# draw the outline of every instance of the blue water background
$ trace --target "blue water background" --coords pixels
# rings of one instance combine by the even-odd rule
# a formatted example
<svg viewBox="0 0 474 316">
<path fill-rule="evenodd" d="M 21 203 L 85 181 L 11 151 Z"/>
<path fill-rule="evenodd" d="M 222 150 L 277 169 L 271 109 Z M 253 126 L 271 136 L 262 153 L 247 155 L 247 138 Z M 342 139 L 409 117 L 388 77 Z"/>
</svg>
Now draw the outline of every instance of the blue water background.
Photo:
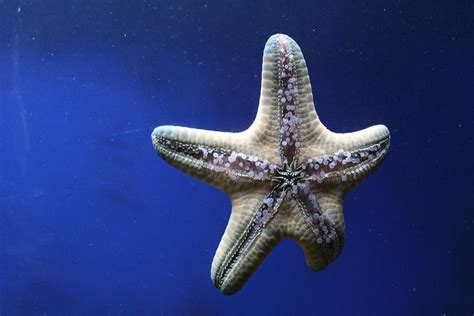
<svg viewBox="0 0 474 316">
<path fill-rule="evenodd" d="M 470 1 L 57 1 L 0 1 L 0 315 L 443 315 L 472 315 L 474 311 L 474 210 L 473 206 L 474 6 Z M 336 132 L 348 132 L 379 123 L 389 126 L 393 140 L 387 160 L 375 174 L 347 195 L 345 202 L 346 246 L 338 259 L 324 271 L 316 274 L 307 267 L 301 249 L 291 240 L 283 240 L 239 293 L 230 297 L 219 294 L 210 281 L 210 264 L 229 217 L 230 203 L 225 194 L 172 168 L 155 155 L 149 136 L 155 126 L 169 124 L 238 132 L 248 127 L 256 114 L 259 96 L 262 49 L 268 37 L 277 32 L 288 34 L 300 44 L 309 68 L 318 114 L 325 125 Z"/>
</svg>

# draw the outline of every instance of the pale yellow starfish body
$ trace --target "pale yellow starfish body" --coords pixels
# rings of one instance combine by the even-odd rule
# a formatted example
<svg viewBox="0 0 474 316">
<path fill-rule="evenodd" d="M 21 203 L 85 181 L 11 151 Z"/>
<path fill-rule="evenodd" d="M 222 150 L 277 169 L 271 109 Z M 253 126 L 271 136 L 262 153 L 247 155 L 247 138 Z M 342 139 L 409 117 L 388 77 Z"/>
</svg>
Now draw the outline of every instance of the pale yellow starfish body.
<svg viewBox="0 0 474 316">
<path fill-rule="evenodd" d="M 318 271 L 323 269 L 339 255 L 344 243 L 343 200 L 345 193 L 373 172 L 382 161 L 388 150 L 390 138 L 388 129 L 380 124 L 357 132 L 340 134 L 329 131 L 320 121 L 315 110 L 307 67 L 301 51 L 296 42 L 286 35 L 277 34 L 270 37 L 265 46 L 263 61 L 261 93 L 257 116 L 251 126 L 243 132 L 233 133 L 210 131 L 173 126 L 159 126 L 152 134 L 152 141 L 158 153 L 168 162 L 184 172 L 226 192 L 232 201 L 232 210 L 228 224 L 212 263 L 211 277 L 215 286 L 225 294 L 233 294 L 241 288 L 277 243 L 283 238 L 292 238 L 302 247 L 309 267 Z"/>
</svg>

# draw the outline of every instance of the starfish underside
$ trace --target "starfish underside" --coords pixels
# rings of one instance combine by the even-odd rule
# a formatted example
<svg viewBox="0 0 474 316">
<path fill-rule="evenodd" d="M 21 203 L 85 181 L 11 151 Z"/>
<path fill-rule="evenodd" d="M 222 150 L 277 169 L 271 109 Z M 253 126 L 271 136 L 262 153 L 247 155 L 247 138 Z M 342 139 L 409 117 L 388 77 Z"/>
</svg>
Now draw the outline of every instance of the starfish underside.
<svg viewBox="0 0 474 316">
<path fill-rule="evenodd" d="M 232 201 L 232 210 L 228 224 L 212 263 L 211 277 L 215 286 L 225 294 L 232 294 L 239 290 L 280 240 L 287 237 L 294 239 L 302 247 L 309 267 L 318 271 L 323 269 L 339 255 L 344 243 L 343 198 L 346 192 L 371 174 L 383 160 L 388 150 L 390 138 L 388 129 L 380 124 L 357 132 L 340 134 L 329 131 L 320 121 L 315 110 L 308 72 L 301 50 L 294 40 L 285 35 L 277 34 L 270 37 L 266 44 L 263 57 L 261 95 L 256 119 L 248 129 L 239 133 L 217 132 L 173 126 L 159 126 L 152 134 L 153 145 L 162 158 L 182 171 L 226 192 Z"/>
</svg>

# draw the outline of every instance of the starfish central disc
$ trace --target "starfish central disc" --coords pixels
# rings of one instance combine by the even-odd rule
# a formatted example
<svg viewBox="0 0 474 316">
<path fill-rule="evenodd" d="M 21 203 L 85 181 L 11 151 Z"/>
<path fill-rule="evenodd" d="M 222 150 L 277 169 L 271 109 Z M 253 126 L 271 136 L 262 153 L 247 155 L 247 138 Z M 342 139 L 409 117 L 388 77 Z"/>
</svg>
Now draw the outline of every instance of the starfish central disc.
<svg viewBox="0 0 474 316">
<path fill-rule="evenodd" d="M 303 167 L 296 168 L 294 163 L 289 164 L 285 163 L 283 168 L 276 168 L 276 175 L 271 179 L 278 182 L 277 188 L 286 190 L 294 188 L 296 185 L 305 179 L 303 172 Z"/>
</svg>

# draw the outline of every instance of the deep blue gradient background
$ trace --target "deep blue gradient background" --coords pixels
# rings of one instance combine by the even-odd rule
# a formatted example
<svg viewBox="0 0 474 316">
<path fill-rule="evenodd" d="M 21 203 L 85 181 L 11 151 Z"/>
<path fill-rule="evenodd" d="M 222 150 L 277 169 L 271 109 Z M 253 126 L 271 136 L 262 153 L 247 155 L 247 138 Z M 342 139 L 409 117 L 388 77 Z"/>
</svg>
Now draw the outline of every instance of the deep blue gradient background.
<svg viewBox="0 0 474 316">
<path fill-rule="evenodd" d="M 474 13 L 472 1 L 166 1 L 0 1 L 0 315 L 12 315 L 304 315 L 471 315 L 474 311 L 474 216 L 473 199 Z M 302 48 L 310 71 L 318 114 L 325 125 L 337 132 L 353 131 L 378 123 L 386 124 L 392 132 L 392 147 L 381 169 L 347 195 L 345 204 L 346 246 L 339 258 L 323 272 L 313 273 L 307 268 L 301 249 L 292 241 L 284 239 L 240 292 L 227 298 L 214 289 L 209 277 L 212 258 L 230 215 L 230 202 L 223 193 L 173 169 L 155 155 L 149 136 L 155 125 L 174 124 L 215 130 L 238 131 L 248 128 L 255 115 L 259 98 L 262 49 L 268 37 L 278 31 L 292 36 Z"/>
</svg>

